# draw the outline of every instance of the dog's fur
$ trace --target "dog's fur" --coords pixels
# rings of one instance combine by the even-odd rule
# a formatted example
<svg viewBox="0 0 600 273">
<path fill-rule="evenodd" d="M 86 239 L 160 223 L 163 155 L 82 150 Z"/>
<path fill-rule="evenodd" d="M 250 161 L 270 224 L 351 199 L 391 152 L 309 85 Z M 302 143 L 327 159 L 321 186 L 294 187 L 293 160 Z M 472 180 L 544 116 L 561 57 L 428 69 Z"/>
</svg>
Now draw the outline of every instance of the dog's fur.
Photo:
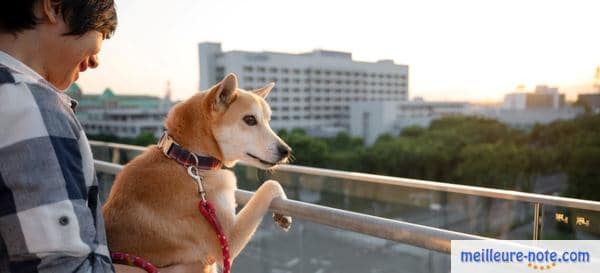
<svg viewBox="0 0 600 273">
<path fill-rule="evenodd" d="M 178 264 L 204 263 L 204 272 L 216 271 L 215 261 L 222 263 L 223 259 L 219 242 L 215 232 L 198 210 L 199 195 L 196 184 L 183 166 L 168 158 L 155 146 L 151 146 L 142 154 L 126 165 L 116 178 L 109 197 L 103 209 L 110 250 L 130 253 L 146 259 L 160 267 Z M 264 99 L 273 87 L 272 83 L 258 90 L 248 91 L 238 89 L 236 76 L 230 73 L 225 79 L 207 91 L 201 92 L 174 107 L 167 116 L 165 124 L 168 133 L 182 146 L 192 152 L 217 158 L 226 166 L 232 167 L 239 159 L 264 170 L 286 161 L 291 149 L 273 132 L 269 125 L 271 110 Z M 253 197 L 236 216 L 234 192 L 236 187 L 236 178 L 230 170 L 201 171 L 208 200 L 215 206 L 218 218 L 229 241 L 231 258 L 235 258 L 248 242 L 267 211 L 271 201 L 277 197 L 285 199 L 286 195 L 278 182 L 270 180 L 260 186 Z M 291 217 L 276 215 L 276 222 L 287 231 L 291 223 Z M 257 123 L 252 127 L 243 120 L 248 116 L 255 116 Z M 281 151 L 287 149 L 288 154 Z"/>
</svg>

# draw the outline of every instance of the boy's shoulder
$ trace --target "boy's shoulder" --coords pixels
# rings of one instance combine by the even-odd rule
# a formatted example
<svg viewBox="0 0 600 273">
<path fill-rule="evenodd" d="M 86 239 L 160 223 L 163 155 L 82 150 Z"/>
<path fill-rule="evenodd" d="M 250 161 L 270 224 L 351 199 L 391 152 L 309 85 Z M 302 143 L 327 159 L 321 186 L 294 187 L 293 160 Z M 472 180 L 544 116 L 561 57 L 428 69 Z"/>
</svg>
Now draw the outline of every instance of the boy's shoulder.
<svg viewBox="0 0 600 273">
<path fill-rule="evenodd" d="M 76 119 L 72 108 L 74 104 L 68 96 L 57 91 L 52 87 L 27 75 L 0 63 L 0 124 L 2 128 L 13 128 L 0 131 L 0 147 L 27 139 L 44 136 L 54 136 L 72 139 L 79 139 L 82 131 L 81 125 Z"/>
</svg>

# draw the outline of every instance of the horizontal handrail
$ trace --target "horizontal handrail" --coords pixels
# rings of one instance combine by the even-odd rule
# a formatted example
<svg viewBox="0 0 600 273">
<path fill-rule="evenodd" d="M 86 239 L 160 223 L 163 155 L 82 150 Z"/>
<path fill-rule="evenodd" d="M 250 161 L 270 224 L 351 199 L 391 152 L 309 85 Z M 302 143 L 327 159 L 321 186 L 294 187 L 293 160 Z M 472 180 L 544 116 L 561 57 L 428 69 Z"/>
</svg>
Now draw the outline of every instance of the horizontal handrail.
<svg viewBox="0 0 600 273">
<path fill-rule="evenodd" d="M 600 211 L 600 202 L 594 201 L 548 195 L 528 193 L 516 191 L 463 185 L 407 178 L 394 177 L 363 173 L 343 171 L 294 165 L 279 165 L 276 170 L 303 174 L 323 176 L 350 180 L 399 186 L 413 188 L 437 191 L 463 194 L 483 197 L 542 204 L 596 211 Z M 94 141 L 90 141 L 91 145 L 112 147 L 113 148 L 133 149 L 137 151 L 142 151 L 146 149 L 145 147 L 131 145 L 111 143 Z"/>
<path fill-rule="evenodd" d="M 356 232 L 384 239 L 390 240 L 444 253 L 450 253 L 451 247 L 450 248 L 451 240 L 473 240 L 492 239 L 484 237 L 426 226 L 353 212 L 312 204 L 291 200 L 284 200 L 277 198 L 270 205 L 270 209 L 275 212 L 320 224 L 326 225 L 340 229 Z M 95 160 L 95 166 L 97 171 L 111 174 L 116 174 L 122 169 L 122 165 Z M 236 190 L 236 201 L 240 204 L 246 204 L 253 195 L 252 191 Z"/>
<path fill-rule="evenodd" d="M 101 146 L 120 149 L 137 151 L 142 152 L 144 151 L 148 148 L 146 147 L 133 145 L 117 143 L 108 142 L 91 140 L 88 142 L 93 146 Z"/>
</svg>

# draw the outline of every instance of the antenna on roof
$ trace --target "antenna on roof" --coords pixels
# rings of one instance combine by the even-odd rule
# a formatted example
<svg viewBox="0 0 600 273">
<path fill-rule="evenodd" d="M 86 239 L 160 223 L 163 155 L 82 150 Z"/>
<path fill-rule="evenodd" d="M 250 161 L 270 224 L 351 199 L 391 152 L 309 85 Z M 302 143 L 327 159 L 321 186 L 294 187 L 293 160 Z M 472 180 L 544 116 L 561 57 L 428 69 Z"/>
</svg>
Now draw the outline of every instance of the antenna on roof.
<svg viewBox="0 0 600 273">
<path fill-rule="evenodd" d="M 171 82 L 169 79 L 167 82 L 165 96 L 165 100 L 171 101 L 171 92 L 172 94 L 171 86 Z"/>
<path fill-rule="evenodd" d="M 596 91 L 600 92 L 600 67 L 599 65 L 596 69 L 596 71 L 594 79 L 594 87 L 598 90 Z"/>
<path fill-rule="evenodd" d="M 159 106 L 161 110 L 168 110 L 171 106 L 171 92 L 172 94 L 171 86 L 171 82 L 169 79 L 166 84 L 166 88 L 165 95 L 161 101 Z"/>
</svg>

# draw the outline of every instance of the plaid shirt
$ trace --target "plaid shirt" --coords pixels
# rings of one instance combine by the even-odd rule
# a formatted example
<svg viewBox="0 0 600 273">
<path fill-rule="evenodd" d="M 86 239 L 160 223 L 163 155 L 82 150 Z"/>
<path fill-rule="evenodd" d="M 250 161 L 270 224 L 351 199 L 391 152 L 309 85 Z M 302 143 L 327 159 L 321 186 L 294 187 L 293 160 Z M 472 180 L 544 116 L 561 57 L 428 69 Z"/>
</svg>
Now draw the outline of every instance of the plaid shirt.
<svg viewBox="0 0 600 273">
<path fill-rule="evenodd" d="M 74 104 L 68 96 L 61 93 L 38 74 L 14 58 L 0 51 L 0 272 L 83 272 L 102 273 L 114 271 L 109 255 L 100 204 L 98 200 L 98 188 L 91 151 L 86 137 L 71 108 Z"/>
</svg>

